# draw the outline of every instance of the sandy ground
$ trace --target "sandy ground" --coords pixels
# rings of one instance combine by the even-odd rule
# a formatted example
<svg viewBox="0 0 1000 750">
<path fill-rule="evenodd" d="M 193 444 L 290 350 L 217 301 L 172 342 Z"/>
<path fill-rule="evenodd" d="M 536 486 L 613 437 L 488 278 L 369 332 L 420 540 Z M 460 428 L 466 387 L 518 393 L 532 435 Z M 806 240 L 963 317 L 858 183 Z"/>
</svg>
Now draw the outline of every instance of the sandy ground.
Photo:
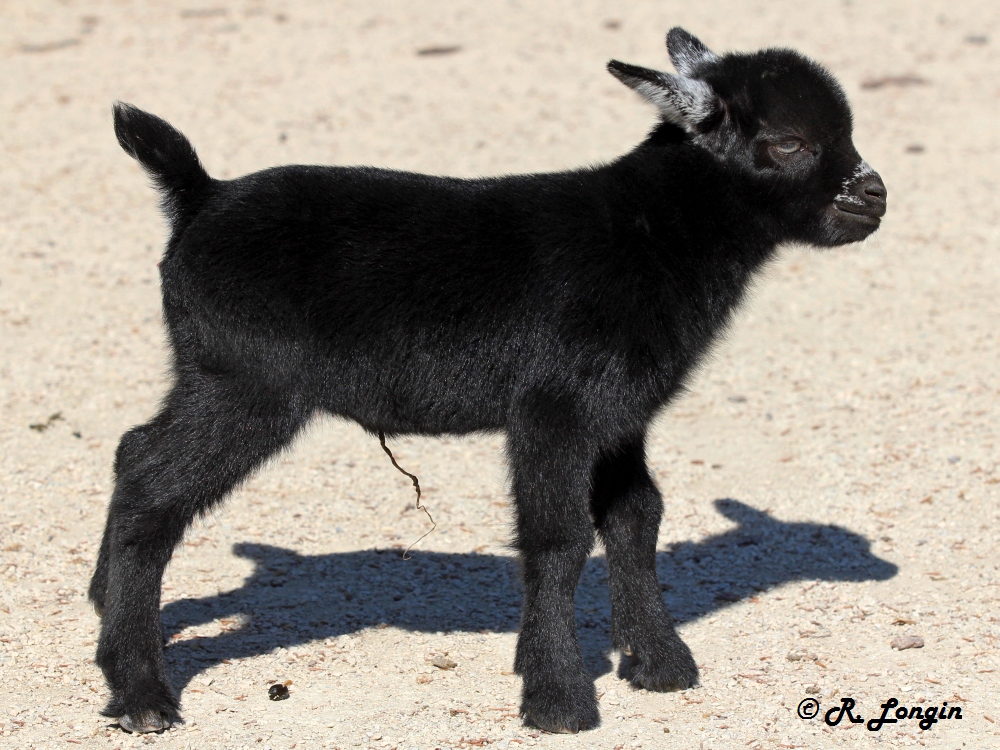
<svg viewBox="0 0 1000 750">
<path fill-rule="evenodd" d="M 165 748 L 585 748 L 1000 747 L 997 545 L 1000 267 L 996 187 L 1000 81 L 998 6 L 990 2 L 598 2 L 110 2 L 0 1 L 0 144 L 0 747 Z M 145 177 L 112 138 L 109 103 L 122 98 L 166 117 L 190 136 L 213 175 L 224 178 L 287 162 L 371 164 L 462 176 L 557 169 L 608 159 L 635 145 L 653 114 L 602 69 L 610 57 L 667 69 L 663 33 L 681 23 L 718 50 L 793 45 L 832 68 L 856 108 L 856 144 L 889 186 L 890 211 L 878 236 L 865 245 L 828 253 L 786 249 L 693 387 L 658 423 L 649 456 L 668 506 L 661 536 L 660 572 L 665 596 L 702 668 L 702 687 L 671 695 L 633 691 L 615 675 L 603 560 L 598 549 L 580 584 L 578 620 L 585 656 L 598 681 L 604 724 L 591 734 L 553 737 L 522 728 L 517 716 L 519 680 L 510 674 L 519 609 L 516 563 L 508 547 L 510 512 L 498 437 L 394 442 L 401 464 L 420 476 L 439 528 L 404 562 L 398 550 L 427 530 L 408 483 L 357 426 L 326 419 L 187 537 L 165 578 L 163 618 L 170 643 L 166 656 L 187 720 L 161 735 L 129 736 L 97 714 L 107 695 L 93 658 L 98 621 L 84 598 L 108 499 L 113 450 L 123 430 L 150 417 L 164 388 L 165 357 L 155 265 L 165 232 Z M 800 700 L 814 696 L 825 711 L 849 695 L 867 720 L 892 696 L 906 706 L 961 705 L 963 716 L 922 731 L 913 720 L 871 732 L 846 720 L 836 728 L 795 715 Z M 267 701 L 269 683 L 292 680 L 288 701 Z M 892 640 L 920 635 L 924 647 L 895 651 Z M 451 54 L 417 55 L 422 48 L 457 46 Z M 442 670 L 429 662 L 444 655 L 458 666 Z"/>
</svg>

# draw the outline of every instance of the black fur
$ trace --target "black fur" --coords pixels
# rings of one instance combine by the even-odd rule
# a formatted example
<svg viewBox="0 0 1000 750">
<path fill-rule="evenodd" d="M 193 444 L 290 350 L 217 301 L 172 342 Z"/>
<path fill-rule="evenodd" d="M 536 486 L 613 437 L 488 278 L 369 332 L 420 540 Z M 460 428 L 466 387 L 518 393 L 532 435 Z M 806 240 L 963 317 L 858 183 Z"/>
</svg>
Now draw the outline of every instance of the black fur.
<svg viewBox="0 0 1000 750">
<path fill-rule="evenodd" d="M 830 75 L 793 52 L 778 50 L 718 57 L 686 33 L 674 30 L 669 47 L 681 77 L 612 62 L 611 72 L 660 107 L 663 121 L 638 148 L 607 165 L 562 173 L 465 180 L 363 168 L 288 166 L 224 182 L 209 178 L 187 140 L 166 122 L 123 103 L 114 107 L 119 142 L 155 179 L 174 227 L 161 263 L 163 303 L 173 356 L 174 383 L 157 417 L 125 434 L 117 454 L 115 487 L 90 597 L 104 616 L 97 656 L 113 694 L 105 713 L 138 732 L 157 729 L 177 716 L 178 704 L 164 671 L 159 620 L 161 574 L 192 518 L 212 508 L 272 454 L 287 446 L 316 411 L 352 418 L 371 433 L 436 435 L 505 430 L 516 513 L 516 543 L 524 564 L 524 611 L 515 668 L 524 678 L 522 712 L 527 723 L 555 732 L 595 728 L 600 719 L 592 680 L 584 668 L 575 633 L 573 598 L 582 567 L 599 535 L 608 555 L 615 645 L 631 655 L 631 681 L 652 691 L 688 688 L 698 680 L 698 670 L 663 604 L 655 571 L 655 542 L 664 504 L 646 467 L 645 442 L 652 418 L 669 402 L 729 320 L 753 276 L 784 242 L 830 246 L 862 239 L 876 228 L 885 209 L 885 189 L 853 149 L 847 101 Z"/>
</svg>

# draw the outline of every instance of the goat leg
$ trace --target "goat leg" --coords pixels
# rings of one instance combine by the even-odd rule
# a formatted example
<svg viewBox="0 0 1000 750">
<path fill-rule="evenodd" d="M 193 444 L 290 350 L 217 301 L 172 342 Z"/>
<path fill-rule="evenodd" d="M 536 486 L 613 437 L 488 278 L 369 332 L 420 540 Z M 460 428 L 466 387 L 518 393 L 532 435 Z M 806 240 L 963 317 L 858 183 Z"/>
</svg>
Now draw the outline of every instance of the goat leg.
<svg viewBox="0 0 1000 750">
<path fill-rule="evenodd" d="M 622 651 L 627 658 L 623 671 L 637 687 L 658 691 L 685 689 L 698 683 L 698 670 L 689 648 L 679 637 L 660 593 L 656 570 L 656 541 L 663 510 L 662 499 L 645 465 L 644 441 L 638 438 L 602 455 L 595 468 L 592 495 L 592 509 L 598 532 L 606 550 L 612 605 L 612 635 L 614 646 Z"/>
</svg>

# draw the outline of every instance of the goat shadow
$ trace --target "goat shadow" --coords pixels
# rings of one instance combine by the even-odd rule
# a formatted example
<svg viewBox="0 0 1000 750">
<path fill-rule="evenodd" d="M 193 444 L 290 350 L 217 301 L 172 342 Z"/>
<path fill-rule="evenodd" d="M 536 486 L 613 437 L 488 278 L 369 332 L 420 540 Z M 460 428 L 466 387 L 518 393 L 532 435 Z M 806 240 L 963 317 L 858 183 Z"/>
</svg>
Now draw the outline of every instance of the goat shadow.
<svg viewBox="0 0 1000 750">
<path fill-rule="evenodd" d="M 162 619 L 168 647 L 164 653 L 176 686 L 181 690 L 198 674 L 219 662 L 269 653 L 276 649 L 337 636 L 384 624 L 414 631 L 515 632 L 518 628 L 520 609 L 519 566 L 515 557 L 469 553 L 414 552 L 411 560 L 403 561 L 399 550 L 369 550 L 308 556 L 274 546 L 244 543 L 234 545 L 234 553 L 255 562 L 255 570 L 241 588 L 210 597 L 174 601 L 163 606 Z M 734 499 L 715 500 L 715 508 L 738 527 L 700 542 L 682 542 L 657 553 L 657 569 L 668 607 L 679 624 L 697 619 L 760 592 L 797 580 L 846 581 L 888 580 L 897 574 L 898 566 L 872 555 L 867 539 L 840 526 L 783 522 Z M 584 568 L 576 598 L 578 631 L 587 667 L 596 676 L 611 672 L 610 606 L 604 557 L 592 557 Z M 174 640 L 169 637 L 188 627 L 233 616 L 235 627 L 216 636 Z"/>
</svg>

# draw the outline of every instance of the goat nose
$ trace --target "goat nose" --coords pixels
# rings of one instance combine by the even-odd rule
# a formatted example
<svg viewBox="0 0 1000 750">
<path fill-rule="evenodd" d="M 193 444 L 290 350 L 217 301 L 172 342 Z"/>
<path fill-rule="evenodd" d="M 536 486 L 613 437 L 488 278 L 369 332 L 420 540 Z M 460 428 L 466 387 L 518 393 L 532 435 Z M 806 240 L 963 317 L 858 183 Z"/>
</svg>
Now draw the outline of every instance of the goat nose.
<svg viewBox="0 0 1000 750">
<path fill-rule="evenodd" d="M 864 182 L 863 189 L 864 194 L 875 199 L 884 201 L 887 196 L 887 191 L 880 177 L 876 174 Z"/>
<path fill-rule="evenodd" d="M 886 211 L 887 190 L 880 176 L 876 173 L 872 173 L 856 185 L 853 191 L 856 196 L 860 198 L 873 210 L 875 215 L 880 217 L 884 215 Z"/>
</svg>

